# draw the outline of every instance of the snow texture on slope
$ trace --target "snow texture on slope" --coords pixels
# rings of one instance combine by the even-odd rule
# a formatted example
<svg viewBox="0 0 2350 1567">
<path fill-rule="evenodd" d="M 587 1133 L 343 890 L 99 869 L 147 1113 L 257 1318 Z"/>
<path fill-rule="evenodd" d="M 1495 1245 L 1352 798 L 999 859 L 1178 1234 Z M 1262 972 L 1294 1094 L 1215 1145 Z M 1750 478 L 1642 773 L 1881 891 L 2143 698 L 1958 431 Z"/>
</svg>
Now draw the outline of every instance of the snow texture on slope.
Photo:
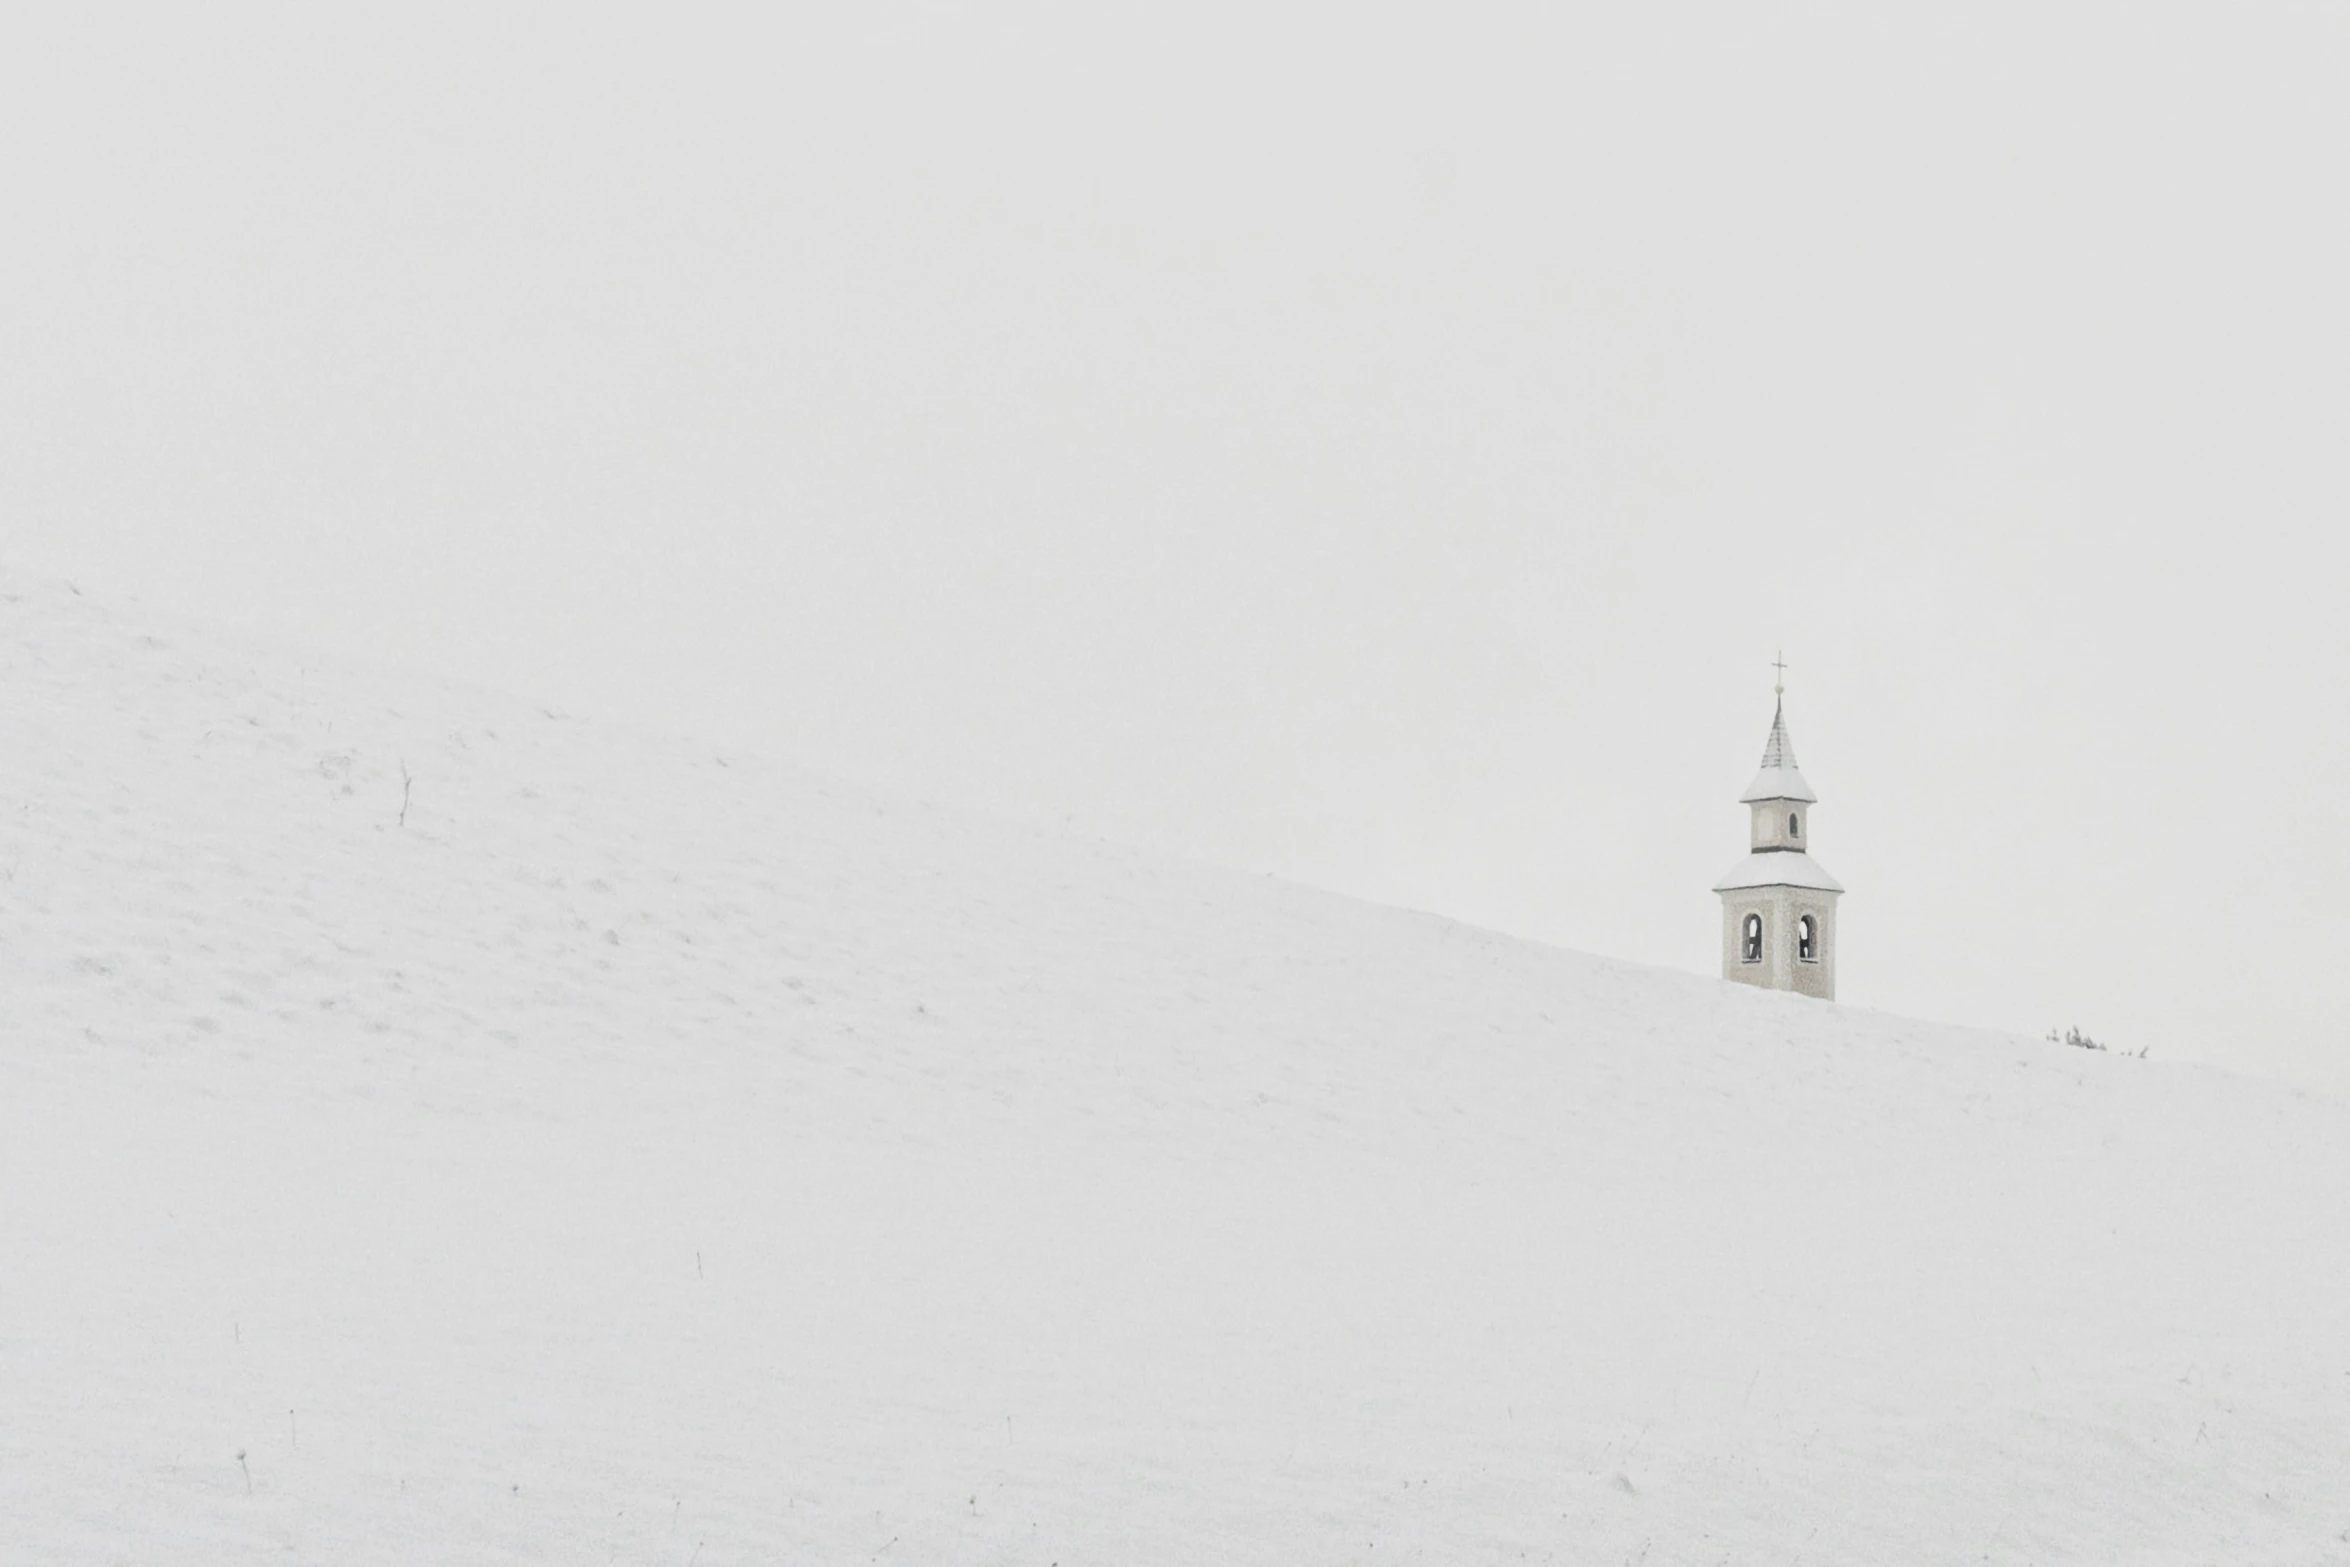
<svg viewBox="0 0 2350 1567">
<path fill-rule="evenodd" d="M 2350 1115 L 2336 1103 L 2221 1073 L 1939 1027 L 1548 949 L 1423 916 L 883 799 L 749 758 L 285 653 L 17 582 L 0 620 L 0 1557 L 10 1562 L 1142 1562 L 2297 1562 L 2350 1559 Z"/>
</svg>

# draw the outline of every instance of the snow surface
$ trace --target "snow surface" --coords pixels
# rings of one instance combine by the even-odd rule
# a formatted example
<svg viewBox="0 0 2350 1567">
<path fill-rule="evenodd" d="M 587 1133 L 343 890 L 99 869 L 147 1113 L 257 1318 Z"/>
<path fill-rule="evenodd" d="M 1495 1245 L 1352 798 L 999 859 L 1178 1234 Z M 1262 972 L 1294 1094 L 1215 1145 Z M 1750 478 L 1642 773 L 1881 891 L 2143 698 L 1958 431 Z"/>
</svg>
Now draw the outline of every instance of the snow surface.
<svg viewBox="0 0 2350 1567">
<path fill-rule="evenodd" d="M 7 1562 L 1457 1562 L 2350 1562 L 2350 1110 L 2275 1084 L 1873 1014 L 1535 946 L 1426 916 L 895 802 L 743 757 L 268 649 L 17 583 L 0 604 L 0 1554 Z"/>
</svg>

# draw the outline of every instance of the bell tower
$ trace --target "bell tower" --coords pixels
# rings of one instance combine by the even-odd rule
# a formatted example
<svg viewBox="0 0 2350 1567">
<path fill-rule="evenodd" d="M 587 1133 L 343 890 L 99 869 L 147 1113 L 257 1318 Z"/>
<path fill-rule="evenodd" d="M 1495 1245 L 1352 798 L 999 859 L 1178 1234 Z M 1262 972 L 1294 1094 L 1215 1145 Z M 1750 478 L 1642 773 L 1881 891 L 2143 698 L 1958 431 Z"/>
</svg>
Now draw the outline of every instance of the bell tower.
<svg viewBox="0 0 2350 1567">
<path fill-rule="evenodd" d="M 1783 717 L 1783 662 L 1779 662 L 1774 717 L 1758 773 L 1739 799 L 1750 808 L 1750 853 L 1715 885 L 1723 910 L 1723 976 L 1730 980 L 1827 999 L 1834 998 L 1836 901 L 1844 888 L 1810 857 L 1810 811 L 1818 799 L 1799 771 Z"/>
</svg>

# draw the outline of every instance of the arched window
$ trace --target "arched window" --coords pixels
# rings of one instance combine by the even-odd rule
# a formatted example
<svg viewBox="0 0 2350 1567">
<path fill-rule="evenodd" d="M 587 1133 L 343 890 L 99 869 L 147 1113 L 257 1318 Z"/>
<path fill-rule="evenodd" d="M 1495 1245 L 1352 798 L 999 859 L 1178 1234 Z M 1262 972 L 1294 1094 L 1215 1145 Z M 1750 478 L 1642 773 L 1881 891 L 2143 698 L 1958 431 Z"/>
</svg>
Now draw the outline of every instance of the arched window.
<svg viewBox="0 0 2350 1567">
<path fill-rule="evenodd" d="M 1748 913 L 1744 919 L 1741 950 L 1743 962 L 1760 962 L 1762 956 L 1763 926 L 1759 913 Z"/>
<path fill-rule="evenodd" d="M 1790 837 L 1800 837 L 1800 823 L 1799 814 L 1790 812 L 1788 830 Z"/>
<path fill-rule="evenodd" d="M 1800 917 L 1798 924 L 1798 954 L 1800 961 L 1816 963 L 1819 959 L 1818 951 L 1817 929 L 1813 916 L 1807 914 Z"/>
</svg>

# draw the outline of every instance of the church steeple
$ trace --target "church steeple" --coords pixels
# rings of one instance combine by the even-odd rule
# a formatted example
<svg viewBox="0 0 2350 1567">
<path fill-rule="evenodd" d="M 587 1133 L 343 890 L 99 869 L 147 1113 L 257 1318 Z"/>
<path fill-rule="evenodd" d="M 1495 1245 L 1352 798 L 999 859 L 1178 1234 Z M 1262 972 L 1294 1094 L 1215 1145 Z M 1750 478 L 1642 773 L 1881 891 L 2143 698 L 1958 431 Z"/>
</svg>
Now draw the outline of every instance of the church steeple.
<svg viewBox="0 0 2350 1567">
<path fill-rule="evenodd" d="M 1807 804 L 1816 803 L 1816 796 L 1798 770 L 1793 747 L 1787 731 L 1784 714 L 1783 661 L 1774 661 L 1781 678 L 1774 685 L 1775 706 L 1774 715 L 1757 776 L 1740 797 L 1742 804 L 1782 799 L 1798 801 Z"/>
<path fill-rule="evenodd" d="M 1769 988 L 1792 990 L 1826 999 L 1834 998 L 1834 902 L 1844 889 L 1809 855 L 1809 809 L 1818 799 L 1797 766 L 1784 715 L 1783 665 L 1780 661 L 1774 715 L 1758 772 L 1739 800 L 1750 807 L 1750 854 L 1714 886 L 1724 903 L 1724 978 Z"/>
<path fill-rule="evenodd" d="M 1785 724 L 1783 706 L 1783 686 L 1776 688 L 1779 699 L 1775 707 L 1774 717 L 1760 766 L 1765 770 L 1780 769 L 1794 770 L 1797 764 Z"/>
</svg>

